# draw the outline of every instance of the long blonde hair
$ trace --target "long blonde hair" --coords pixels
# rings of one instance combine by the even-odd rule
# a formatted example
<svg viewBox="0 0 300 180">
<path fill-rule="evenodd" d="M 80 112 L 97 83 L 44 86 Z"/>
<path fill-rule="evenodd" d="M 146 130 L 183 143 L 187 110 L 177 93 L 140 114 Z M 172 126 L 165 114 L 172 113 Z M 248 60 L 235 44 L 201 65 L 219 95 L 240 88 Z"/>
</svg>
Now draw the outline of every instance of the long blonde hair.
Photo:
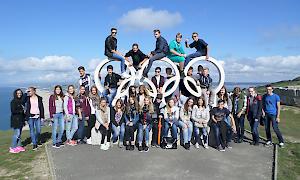
<svg viewBox="0 0 300 180">
<path fill-rule="evenodd" d="M 144 102 L 146 98 L 147 99 L 149 100 L 149 104 L 148 107 L 149 113 L 152 113 L 150 114 L 154 113 L 154 109 L 152 99 L 150 96 L 145 96 L 144 100 Z M 140 113 L 144 112 L 143 111 L 143 106 L 146 106 L 145 105 L 145 103 L 142 104 L 144 104 L 142 107 L 141 105 L 139 109 Z"/>
</svg>

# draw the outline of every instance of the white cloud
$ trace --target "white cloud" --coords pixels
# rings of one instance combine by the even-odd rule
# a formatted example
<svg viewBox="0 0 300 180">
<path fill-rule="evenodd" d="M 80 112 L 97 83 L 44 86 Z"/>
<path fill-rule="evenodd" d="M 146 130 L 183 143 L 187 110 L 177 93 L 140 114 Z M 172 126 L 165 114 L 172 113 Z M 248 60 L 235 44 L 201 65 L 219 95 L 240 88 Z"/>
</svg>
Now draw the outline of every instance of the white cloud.
<svg viewBox="0 0 300 180">
<path fill-rule="evenodd" d="M 172 13 L 166 10 L 160 10 L 156 11 L 151 8 L 139 8 L 127 12 L 127 13 L 122 15 L 122 17 L 118 20 L 119 24 L 123 26 L 128 30 L 134 30 L 138 31 L 143 30 L 152 30 L 156 28 L 170 28 L 175 26 L 179 24 L 184 20 L 179 12 Z"/>
</svg>

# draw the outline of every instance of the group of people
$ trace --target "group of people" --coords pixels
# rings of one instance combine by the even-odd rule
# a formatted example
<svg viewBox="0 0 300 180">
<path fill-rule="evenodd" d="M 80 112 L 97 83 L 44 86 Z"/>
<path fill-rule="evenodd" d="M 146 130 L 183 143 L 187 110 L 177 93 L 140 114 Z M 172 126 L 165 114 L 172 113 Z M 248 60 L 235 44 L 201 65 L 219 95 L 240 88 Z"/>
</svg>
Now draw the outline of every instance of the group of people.
<svg viewBox="0 0 300 180">
<path fill-rule="evenodd" d="M 211 140 L 215 141 L 214 145 L 218 151 L 225 151 L 225 148 L 232 148 L 231 141 L 238 143 L 244 143 L 244 122 L 246 118 L 249 122 L 252 134 L 252 145 L 259 146 L 259 126 L 264 124 L 267 138 L 266 146 L 272 145 L 270 127 L 271 123 L 278 138 L 280 147 L 284 147 L 284 141 L 278 126 L 280 119 L 280 97 L 274 93 L 271 85 L 266 86 L 266 95 L 258 95 L 254 87 L 250 87 L 247 94 L 238 87 L 234 88 L 232 95 L 228 93 L 225 85 L 215 94 L 211 91 L 212 79 L 209 75 L 209 69 L 198 65 L 198 73 L 194 76 L 192 65 L 188 70 L 187 75 L 195 79 L 203 94 L 199 97 L 195 97 L 189 92 L 181 79 L 179 85 L 179 93 L 173 93 L 167 97 L 163 96 L 162 88 L 165 82 L 173 76 L 171 67 L 165 68 L 166 78 L 161 73 L 161 67 L 155 67 L 155 75 L 150 79 L 157 89 L 158 95 L 154 100 L 149 95 L 150 91 L 146 85 L 130 86 L 128 94 L 112 103 L 116 95 L 117 89 L 122 79 L 129 77 L 125 72 L 125 61 L 127 61 L 137 69 L 149 58 L 149 64 L 142 74 L 146 77 L 154 61 L 166 56 L 175 62 L 179 62 L 179 69 L 181 74 L 185 65 L 193 58 L 200 56 L 208 56 L 208 44 L 199 38 L 197 32 L 192 35 L 194 42 L 190 44 L 185 43 L 186 47 L 196 48 L 197 52 L 187 56 L 184 52 L 180 43 L 182 36 L 179 32 L 169 46 L 167 42 L 161 35 L 159 30 L 153 30 L 156 38 L 156 49 L 147 56 L 140 51 L 138 44 L 133 44 L 132 49 L 124 57 L 117 49 L 117 29 L 111 28 L 111 35 L 105 40 L 105 53 L 109 58 L 121 60 L 121 75 L 114 72 L 112 65 L 108 65 L 104 83 L 105 90 L 100 94 L 89 74 L 85 73 L 85 68 L 81 66 L 78 69 L 80 75 L 79 86 L 76 91 L 75 85 L 69 85 L 65 93 L 61 85 L 55 86 L 53 92 L 49 98 L 49 113 L 52 124 L 52 148 L 59 148 L 66 144 L 72 146 L 79 144 L 92 144 L 93 138 L 92 133 L 101 134 L 100 146 L 101 150 L 108 150 L 112 144 L 117 144 L 121 149 L 125 146 L 127 150 L 134 150 L 135 146 L 140 151 L 148 152 L 150 147 L 156 147 L 177 149 L 177 140 L 188 151 L 192 143 L 198 149 L 201 145 L 205 148 L 209 148 Z M 25 151 L 21 144 L 21 132 L 26 120 L 29 124 L 30 134 L 34 151 L 41 145 L 41 122 L 45 118 L 43 98 L 36 94 L 35 87 L 29 87 L 24 94 L 21 89 L 14 90 L 14 97 L 11 103 L 11 126 L 14 131 L 12 142 L 9 152 L 14 153 Z M 194 84 L 188 83 L 192 89 L 196 88 Z M 217 105 L 213 102 L 216 97 Z M 171 89 L 173 84 L 166 88 Z M 165 104 L 161 99 L 165 98 Z M 65 133 L 65 143 L 63 137 Z M 213 133 L 210 133 L 211 128 Z"/>
</svg>

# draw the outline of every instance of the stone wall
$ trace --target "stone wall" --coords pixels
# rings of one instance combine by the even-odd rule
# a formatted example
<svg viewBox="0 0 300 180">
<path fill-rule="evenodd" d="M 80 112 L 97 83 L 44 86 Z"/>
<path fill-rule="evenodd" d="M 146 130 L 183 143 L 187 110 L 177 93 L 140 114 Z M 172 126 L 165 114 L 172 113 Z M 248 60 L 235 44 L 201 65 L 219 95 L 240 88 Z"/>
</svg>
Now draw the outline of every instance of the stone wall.
<svg viewBox="0 0 300 180">
<path fill-rule="evenodd" d="M 281 103 L 286 104 L 284 105 L 296 106 L 300 107 L 300 89 L 292 88 L 275 88 L 273 92 L 279 95 L 281 99 Z"/>
</svg>

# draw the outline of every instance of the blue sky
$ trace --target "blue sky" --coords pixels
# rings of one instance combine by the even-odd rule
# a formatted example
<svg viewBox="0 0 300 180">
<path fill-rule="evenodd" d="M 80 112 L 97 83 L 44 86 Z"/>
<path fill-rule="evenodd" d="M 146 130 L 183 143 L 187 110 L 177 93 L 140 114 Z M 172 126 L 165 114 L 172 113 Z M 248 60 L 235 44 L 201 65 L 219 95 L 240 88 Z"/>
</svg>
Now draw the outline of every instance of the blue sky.
<svg viewBox="0 0 300 180">
<path fill-rule="evenodd" d="M 67 77 L 76 75 L 76 65 L 81 64 L 88 67 L 92 73 L 94 63 L 104 58 L 104 41 L 109 32 L 111 27 L 118 27 L 118 44 L 119 50 L 124 51 L 130 49 L 132 43 L 137 42 L 145 53 L 153 50 L 155 42 L 152 31 L 153 27 L 161 29 L 163 35 L 168 41 L 172 40 L 177 32 L 181 32 L 185 38 L 189 38 L 194 30 L 208 43 L 211 50 L 210 55 L 223 62 L 228 76 L 227 81 L 273 81 L 292 78 L 300 75 L 300 52 L 300 1 L 283 0 L 273 1 L 269 0 L 263 1 L 256 0 L 248 1 L 190 1 L 186 2 L 182 1 L 99 1 L 93 0 L 83 1 L 65 0 L 39 1 L 29 0 L 25 1 L 9 0 L 2 0 L 0 7 L 0 66 L 3 70 L 0 75 L 9 75 L 2 82 L 9 84 L 15 84 L 19 82 L 37 82 L 34 78 L 38 75 L 40 81 L 50 81 L 58 76 Z M 51 64 L 51 57 L 56 62 L 65 61 L 61 65 L 72 64 L 75 68 L 58 68 L 48 69 L 49 66 L 57 66 L 57 62 Z M 45 62 L 48 57 L 47 63 L 38 69 L 34 69 L 30 63 L 35 62 Z M 16 80 L 19 71 L 24 75 L 25 80 L 21 81 Z M 266 63 L 270 63 L 271 68 L 260 67 Z M 257 73 L 262 73 L 263 79 Z M 194 50 L 187 50 L 188 54 Z M 26 63 L 22 67 L 19 63 Z M 31 67 L 26 69 L 26 64 Z"/>
</svg>

